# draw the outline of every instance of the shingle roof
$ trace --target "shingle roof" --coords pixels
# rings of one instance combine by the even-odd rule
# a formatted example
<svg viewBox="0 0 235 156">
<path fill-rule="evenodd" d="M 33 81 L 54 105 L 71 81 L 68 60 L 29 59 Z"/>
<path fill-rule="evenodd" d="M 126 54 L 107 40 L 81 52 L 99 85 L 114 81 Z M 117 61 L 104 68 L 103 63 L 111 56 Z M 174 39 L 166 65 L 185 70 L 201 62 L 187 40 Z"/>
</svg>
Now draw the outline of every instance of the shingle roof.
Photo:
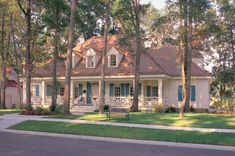
<svg viewBox="0 0 235 156">
<path fill-rule="evenodd" d="M 166 47 L 156 48 L 152 48 L 146 49 L 146 51 L 141 54 L 140 61 L 140 75 L 161 75 L 163 74 L 171 76 L 181 76 L 181 71 L 176 61 L 176 48 L 168 46 Z M 72 76 L 100 76 L 101 70 L 101 62 L 100 60 L 95 68 L 86 68 L 86 64 L 85 52 L 91 48 L 96 51 L 96 53 L 101 55 L 104 47 L 104 42 L 102 37 L 97 37 L 92 37 L 92 38 L 77 46 L 73 49 L 75 53 L 83 57 L 78 63 L 72 70 Z M 113 35 L 108 37 L 108 50 L 114 47 L 121 53 L 124 55 L 119 66 L 115 68 L 111 68 L 107 66 L 105 68 L 105 76 L 125 76 L 134 75 L 133 58 L 130 51 L 129 51 L 127 46 L 121 45 L 119 43 L 120 35 Z M 40 68 L 36 69 L 34 73 L 34 77 L 52 77 L 52 62 L 51 62 Z M 192 76 L 210 76 L 210 74 L 203 69 L 196 65 L 197 64 L 192 63 Z M 57 66 L 57 76 L 64 76 L 65 70 L 65 64 L 63 61 L 61 62 L 58 61 Z M 108 62 L 107 57 L 105 62 Z"/>
</svg>

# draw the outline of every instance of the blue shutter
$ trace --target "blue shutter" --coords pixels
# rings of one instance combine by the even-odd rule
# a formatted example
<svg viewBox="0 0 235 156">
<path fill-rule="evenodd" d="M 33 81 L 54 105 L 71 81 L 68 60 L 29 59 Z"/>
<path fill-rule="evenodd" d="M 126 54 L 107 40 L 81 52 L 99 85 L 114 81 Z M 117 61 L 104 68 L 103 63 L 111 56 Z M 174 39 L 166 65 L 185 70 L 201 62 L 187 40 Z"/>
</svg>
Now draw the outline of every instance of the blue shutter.
<svg viewBox="0 0 235 156">
<path fill-rule="evenodd" d="M 139 85 L 138 92 L 140 96 L 141 94 L 141 83 L 139 83 Z"/>
<path fill-rule="evenodd" d="M 192 85 L 191 88 L 191 101 L 195 102 L 196 100 L 196 89 L 195 85 Z"/>
<path fill-rule="evenodd" d="M 113 94 L 113 83 L 110 83 L 109 92 L 110 90 L 110 95 L 112 98 Z"/>
<path fill-rule="evenodd" d="M 129 90 L 129 84 L 126 84 L 126 96 L 129 96 L 130 95 Z"/>
<path fill-rule="evenodd" d="M 182 101 L 183 100 L 182 87 L 183 86 L 178 86 L 178 101 Z"/>
<path fill-rule="evenodd" d="M 126 92 L 125 94 L 125 84 L 121 84 L 121 96 L 125 96 Z"/>
<path fill-rule="evenodd" d="M 83 93 L 83 88 L 82 84 L 79 84 L 79 91 L 78 96 L 81 96 Z"/>
<path fill-rule="evenodd" d="M 87 85 L 86 88 L 87 86 L 86 96 L 87 100 L 87 104 L 91 104 L 91 82 L 87 82 L 86 85 Z"/>
<path fill-rule="evenodd" d="M 37 85 L 35 86 L 36 92 L 36 96 L 39 96 L 39 85 Z"/>
<path fill-rule="evenodd" d="M 48 86 L 47 84 L 46 89 L 46 96 L 50 96 L 49 84 Z"/>
<path fill-rule="evenodd" d="M 151 95 L 151 86 L 147 86 L 147 97 L 150 97 Z"/>
</svg>

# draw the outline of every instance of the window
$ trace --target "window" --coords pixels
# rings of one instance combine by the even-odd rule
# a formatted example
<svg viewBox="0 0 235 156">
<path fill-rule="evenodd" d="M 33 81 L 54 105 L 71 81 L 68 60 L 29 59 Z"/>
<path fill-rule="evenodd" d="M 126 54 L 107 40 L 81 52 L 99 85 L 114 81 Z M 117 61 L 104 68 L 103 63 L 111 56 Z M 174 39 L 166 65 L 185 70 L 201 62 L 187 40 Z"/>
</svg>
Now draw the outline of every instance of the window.
<svg viewBox="0 0 235 156">
<path fill-rule="evenodd" d="M 117 64 L 116 59 L 116 55 L 110 55 L 110 66 L 112 67 L 116 67 L 116 62 Z"/>
<path fill-rule="evenodd" d="M 120 97 L 121 93 L 121 89 L 120 86 L 115 86 L 115 97 Z"/>
<path fill-rule="evenodd" d="M 192 102 L 195 102 L 196 100 L 196 86 L 194 85 L 191 86 L 191 92 L 190 90 L 191 96 L 190 97 Z M 183 90 L 181 85 L 179 86 L 178 87 L 178 101 L 183 101 Z"/>
<path fill-rule="evenodd" d="M 129 96 L 129 92 L 130 86 L 129 88 L 129 83 L 122 83 L 121 86 L 121 96 Z"/>
<path fill-rule="evenodd" d="M 133 96 L 133 87 L 131 87 L 130 90 L 130 96 Z"/>
<path fill-rule="evenodd" d="M 76 99 L 79 95 L 78 94 L 78 87 L 75 87 L 74 90 L 74 96 Z"/>
<path fill-rule="evenodd" d="M 39 85 L 33 85 L 32 90 L 32 96 L 37 96 L 38 97 L 40 92 L 39 89 Z"/>
<path fill-rule="evenodd" d="M 59 94 L 60 96 L 64 96 L 64 87 L 60 87 L 59 90 Z"/>
<path fill-rule="evenodd" d="M 158 87 L 157 86 L 153 86 L 152 89 L 152 97 L 158 97 Z"/>
<path fill-rule="evenodd" d="M 52 85 L 47 85 L 46 88 L 46 96 L 52 96 Z"/>
<path fill-rule="evenodd" d="M 74 88 L 74 94 L 75 98 L 76 98 L 82 95 L 83 93 L 83 91 L 82 84 L 79 84 L 78 86 Z"/>
<path fill-rule="evenodd" d="M 158 86 L 147 86 L 147 97 L 158 97 Z"/>
<path fill-rule="evenodd" d="M 94 68 L 95 67 L 95 63 L 94 56 L 87 56 L 87 68 Z"/>
</svg>

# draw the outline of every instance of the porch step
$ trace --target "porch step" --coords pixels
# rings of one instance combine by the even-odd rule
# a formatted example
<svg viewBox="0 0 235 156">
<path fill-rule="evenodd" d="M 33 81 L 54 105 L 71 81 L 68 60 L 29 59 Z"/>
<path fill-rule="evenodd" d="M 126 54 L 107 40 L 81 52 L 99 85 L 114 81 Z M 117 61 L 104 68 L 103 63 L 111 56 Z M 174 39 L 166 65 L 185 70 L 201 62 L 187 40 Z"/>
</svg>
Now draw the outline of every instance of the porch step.
<svg viewBox="0 0 235 156">
<path fill-rule="evenodd" d="M 94 106 L 74 106 L 71 108 L 71 112 L 93 112 L 94 110 Z"/>
</svg>

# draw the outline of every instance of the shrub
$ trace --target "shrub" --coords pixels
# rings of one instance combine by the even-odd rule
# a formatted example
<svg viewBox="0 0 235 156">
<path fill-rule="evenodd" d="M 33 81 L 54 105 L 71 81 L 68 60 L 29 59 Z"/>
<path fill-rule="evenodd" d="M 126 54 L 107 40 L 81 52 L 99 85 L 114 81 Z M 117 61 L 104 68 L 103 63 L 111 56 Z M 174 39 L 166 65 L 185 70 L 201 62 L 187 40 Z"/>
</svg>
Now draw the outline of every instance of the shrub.
<svg viewBox="0 0 235 156">
<path fill-rule="evenodd" d="M 190 106 L 190 112 L 195 112 L 195 108 L 194 110 L 193 106 Z"/>
<path fill-rule="evenodd" d="M 50 113 L 49 109 L 41 107 L 37 106 L 39 107 L 36 107 L 36 109 L 30 109 L 32 110 L 26 109 L 25 109 L 19 114 L 24 115 L 51 115 L 51 111 Z"/>
<path fill-rule="evenodd" d="M 62 114 L 63 110 L 63 105 L 56 105 L 56 106 L 53 112 L 55 114 Z"/>
<path fill-rule="evenodd" d="M 51 113 L 49 109 L 46 108 L 45 107 L 42 115 L 51 115 Z"/>
<path fill-rule="evenodd" d="M 172 106 L 170 106 L 165 109 L 165 113 L 175 113 L 176 112 L 176 108 Z"/>
<path fill-rule="evenodd" d="M 35 111 L 37 115 L 42 115 L 44 111 L 44 108 L 39 106 L 37 107 L 36 107 Z"/>
<path fill-rule="evenodd" d="M 153 106 L 153 110 L 154 112 L 163 113 L 165 111 L 164 106 L 164 105 L 160 103 L 158 104 L 159 103 L 154 103 Z"/>
<path fill-rule="evenodd" d="M 29 110 L 25 109 L 19 114 L 24 115 L 36 115 L 36 112 L 33 110 Z"/>
<path fill-rule="evenodd" d="M 92 112 L 96 112 L 96 113 L 100 111 L 97 109 L 96 109 Z"/>
<path fill-rule="evenodd" d="M 223 98 L 221 99 L 215 99 L 214 98 L 213 103 L 212 107 L 213 105 L 217 111 L 218 113 L 218 111 L 221 112 L 231 111 L 235 111 L 235 98 Z"/>
<path fill-rule="evenodd" d="M 109 110 L 109 105 L 105 104 L 107 105 L 104 105 L 104 112 L 108 112 Z"/>
</svg>

